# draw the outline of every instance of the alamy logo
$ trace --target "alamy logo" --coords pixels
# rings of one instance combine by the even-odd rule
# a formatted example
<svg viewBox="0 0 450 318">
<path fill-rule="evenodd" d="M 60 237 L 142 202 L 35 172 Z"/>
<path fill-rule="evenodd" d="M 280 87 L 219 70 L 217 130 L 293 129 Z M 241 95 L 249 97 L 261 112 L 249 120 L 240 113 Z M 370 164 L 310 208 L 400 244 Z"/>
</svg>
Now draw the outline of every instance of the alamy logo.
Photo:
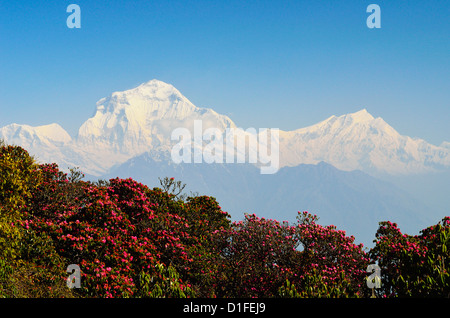
<svg viewBox="0 0 450 318">
<path fill-rule="evenodd" d="M 367 27 L 371 29 L 376 28 L 381 28 L 381 10 L 379 5 L 375 4 L 370 4 L 367 8 L 367 13 L 371 13 L 368 17 L 366 21 Z"/>
<path fill-rule="evenodd" d="M 381 288 L 381 268 L 376 264 L 371 264 L 367 266 L 366 272 L 371 273 L 373 273 L 367 277 L 366 280 L 367 287 L 372 289 L 375 288 Z"/>
<path fill-rule="evenodd" d="M 67 27 L 72 29 L 73 28 L 81 28 L 81 10 L 79 5 L 75 4 L 71 4 L 67 7 L 66 11 L 67 13 L 71 13 L 67 18 L 66 23 Z"/>
<path fill-rule="evenodd" d="M 279 129 L 259 129 L 258 134 L 255 128 L 250 128 L 246 130 L 239 128 L 227 128 L 224 132 L 217 128 L 211 127 L 203 130 L 203 122 L 200 120 L 194 120 L 193 137 L 190 130 L 186 128 L 177 128 L 171 133 L 171 141 L 179 141 L 172 147 L 171 154 L 172 161 L 177 164 L 182 162 L 187 163 L 251 163 L 259 166 L 261 174 L 275 174 L 279 169 Z"/>
<path fill-rule="evenodd" d="M 66 272 L 69 273 L 71 273 L 67 279 L 67 287 L 71 289 L 74 288 L 81 288 L 81 273 L 80 268 L 78 265 L 74 264 L 70 264 L 67 268 Z"/>
</svg>

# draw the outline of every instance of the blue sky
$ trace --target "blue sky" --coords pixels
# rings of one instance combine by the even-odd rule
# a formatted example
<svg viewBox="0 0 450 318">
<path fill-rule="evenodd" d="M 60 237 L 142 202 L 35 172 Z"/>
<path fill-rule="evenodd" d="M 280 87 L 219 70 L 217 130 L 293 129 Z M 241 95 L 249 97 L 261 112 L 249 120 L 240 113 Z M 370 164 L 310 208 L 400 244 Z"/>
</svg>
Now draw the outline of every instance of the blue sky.
<svg viewBox="0 0 450 318">
<path fill-rule="evenodd" d="M 229 116 L 241 127 L 269 127 L 291 130 L 313 124 L 334 114 L 340 115 L 365 108 L 376 117 L 381 116 L 402 134 L 422 138 L 435 144 L 450 140 L 450 2 L 446 0 L 420 1 L 343 0 L 315 1 L 256 0 L 164 1 L 81 1 L 19 1 L 3 0 L 0 5 L 0 127 L 12 123 L 39 125 L 57 122 L 73 135 L 86 119 L 93 115 L 96 101 L 116 91 L 129 89 L 154 78 L 171 83 L 198 107 L 209 107 Z M 72 2 L 81 7 L 81 29 L 70 29 L 66 27 L 67 7 Z M 373 2 L 381 7 L 381 29 L 368 29 L 366 8 Z"/>
</svg>

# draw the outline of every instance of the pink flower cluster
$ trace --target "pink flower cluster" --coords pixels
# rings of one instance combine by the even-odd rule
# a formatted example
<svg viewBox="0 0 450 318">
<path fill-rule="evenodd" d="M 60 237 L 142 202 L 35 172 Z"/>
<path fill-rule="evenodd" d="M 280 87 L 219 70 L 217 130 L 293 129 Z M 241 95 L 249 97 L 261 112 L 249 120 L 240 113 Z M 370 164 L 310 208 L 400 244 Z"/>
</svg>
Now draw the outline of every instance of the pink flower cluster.
<svg viewBox="0 0 450 318">
<path fill-rule="evenodd" d="M 58 170 L 55 165 L 46 165 L 41 168 L 48 177 L 37 191 L 34 204 L 30 206 L 28 215 L 23 224 L 25 228 L 50 234 L 55 243 L 57 252 L 71 264 L 80 264 L 82 275 L 82 291 L 86 296 L 115 297 L 133 296 L 137 289 L 136 282 L 141 272 L 152 273 L 157 263 L 168 263 L 174 260 L 179 263 L 188 263 L 189 261 L 182 239 L 189 236 L 183 231 L 186 225 L 179 216 L 169 213 L 158 213 L 158 204 L 150 201 L 150 190 L 145 186 L 131 179 L 112 179 L 108 187 L 99 187 L 89 183 L 71 184 Z"/>
<path fill-rule="evenodd" d="M 381 223 L 376 235 L 376 245 L 370 252 L 372 258 L 383 268 L 384 286 L 381 292 L 386 297 L 410 296 L 419 297 L 441 297 L 450 294 L 450 274 L 448 270 L 450 263 L 449 253 L 450 249 L 450 217 L 444 217 L 442 221 L 421 231 L 419 235 L 413 235 L 402 234 L 396 223 L 386 221 Z"/>
<path fill-rule="evenodd" d="M 281 223 L 275 220 L 259 218 L 255 215 L 247 215 L 243 221 L 234 223 L 228 237 L 230 244 L 225 250 L 226 268 L 232 272 L 228 276 L 234 278 L 228 282 L 227 289 L 234 289 L 238 291 L 237 297 L 273 297 L 278 295 L 278 289 L 287 279 L 301 288 L 305 279 L 310 276 L 319 274 L 324 284 L 337 285 L 344 279 L 350 282 L 355 291 L 363 289 L 365 269 L 369 263 L 369 258 L 362 249 L 362 245 L 353 244 L 354 238 L 345 236 L 345 232 L 336 230 L 333 226 L 323 227 L 315 223 L 316 217 L 304 211 L 300 216 L 298 225 L 290 225 L 286 222 Z"/>
</svg>

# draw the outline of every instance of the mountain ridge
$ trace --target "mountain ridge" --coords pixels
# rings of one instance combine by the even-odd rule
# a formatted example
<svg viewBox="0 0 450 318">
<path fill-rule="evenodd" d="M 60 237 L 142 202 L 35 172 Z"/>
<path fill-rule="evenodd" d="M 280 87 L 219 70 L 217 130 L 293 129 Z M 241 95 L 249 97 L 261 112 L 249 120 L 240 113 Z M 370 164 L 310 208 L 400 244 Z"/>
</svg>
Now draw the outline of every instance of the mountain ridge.
<svg viewBox="0 0 450 318">
<path fill-rule="evenodd" d="M 450 164 L 450 152 L 445 148 L 432 145 L 421 139 L 401 135 L 380 117 L 375 118 L 364 109 L 357 112 L 338 116 L 333 116 L 314 125 L 288 132 L 280 132 L 281 139 L 279 144 L 284 146 L 283 154 L 280 159 L 282 166 L 295 166 L 301 163 L 308 163 L 312 164 L 322 161 L 327 162 L 340 169 L 348 171 L 355 170 L 361 170 L 375 175 L 379 172 L 385 172 L 389 174 L 403 174 L 432 171 L 433 166 L 448 168 Z"/>
<path fill-rule="evenodd" d="M 50 151 L 63 165 L 72 164 L 93 175 L 102 175 L 114 166 L 119 165 L 131 158 L 150 151 L 157 157 L 157 152 L 170 150 L 173 145 L 170 135 L 174 129 L 184 127 L 193 133 L 193 122 L 201 119 L 204 130 L 211 127 L 217 128 L 223 133 L 230 128 L 236 128 L 235 124 L 228 116 L 219 114 L 212 109 L 198 107 L 193 104 L 172 85 L 153 79 L 134 88 L 123 91 L 117 91 L 97 101 L 94 115 L 86 120 L 80 127 L 76 136 L 71 136 L 58 124 L 33 127 L 26 125 L 6 126 L 0 129 L 0 137 L 9 142 L 25 145 L 40 158 L 47 158 Z M 450 168 L 450 142 L 444 142 L 439 146 L 432 145 L 421 139 L 401 135 L 380 117 L 375 118 L 364 108 L 359 111 L 338 116 L 334 115 L 316 124 L 290 131 L 280 130 L 280 167 L 302 164 L 314 164 L 324 161 L 342 170 L 361 170 L 373 175 L 384 173 L 392 175 L 399 174 L 412 174 Z M 49 134 L 43 127 L 52 126 L 54 132 Z"/>
</svg>

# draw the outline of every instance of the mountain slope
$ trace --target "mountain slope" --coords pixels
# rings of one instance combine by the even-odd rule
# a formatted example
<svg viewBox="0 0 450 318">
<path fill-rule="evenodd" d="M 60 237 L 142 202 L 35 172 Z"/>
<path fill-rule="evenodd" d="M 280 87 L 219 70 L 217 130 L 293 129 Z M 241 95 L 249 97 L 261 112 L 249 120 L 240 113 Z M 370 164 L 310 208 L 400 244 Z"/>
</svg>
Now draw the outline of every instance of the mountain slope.
<svg viewBox="0 0 450 318">
<path fill-rule="evenodd" d="M 378 226 L 378 222 L 387 220 L 398 223 L 403 231 L 414 234 L 432 222 L 440 219 L 443 211 L 431 211 L 429 207 L 406 192 L 390 183 L 375 178 L 361 171 L 343 171 L 321 161 L 318 165 L 308 165 L 302 164 L 295 167 L 283 167 L 277 175 L 269 176 L 267 183 L 274 185 L 271 199 L 260 207 L 274 216 L 281 211 L 295 211 L 299 209 L 306 210 L 318 215 L 324 224 L 333 224 L 353 235 L 367 246 L 373 239 Z"/>
</svg>

